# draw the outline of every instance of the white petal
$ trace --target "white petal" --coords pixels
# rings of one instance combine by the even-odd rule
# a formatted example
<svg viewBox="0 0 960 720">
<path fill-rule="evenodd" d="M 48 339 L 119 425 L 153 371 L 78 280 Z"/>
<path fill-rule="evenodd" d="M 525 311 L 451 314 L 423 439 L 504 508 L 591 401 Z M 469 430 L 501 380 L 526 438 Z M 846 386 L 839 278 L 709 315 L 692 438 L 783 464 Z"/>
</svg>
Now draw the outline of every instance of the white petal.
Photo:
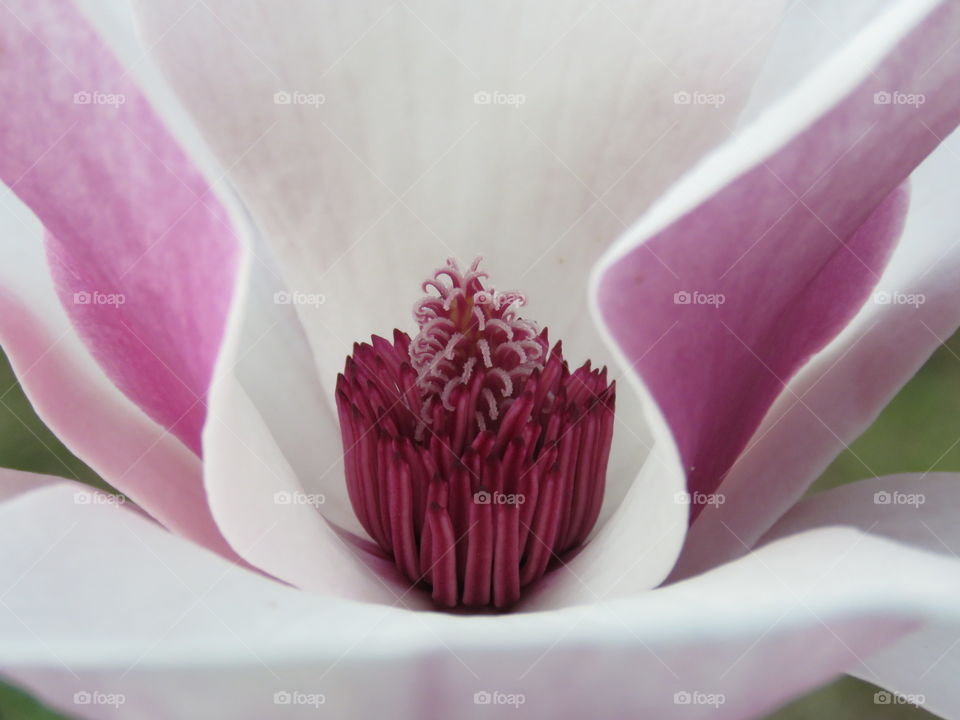
<svg viewBox="0 0 960 720">
<path fill-rule="evenodd" d="M 257 245 L 246 248 L 235 300 L 210 393 L 207 424 L 204 431 L 204 481 L 214 518 L 232 547 L 251 564 L 298 587 L 326 594 L 389 602 L 405 591 L 392 563 L 363 551 L 337 533 L 323 517 L 349 530 L 359 530 L 343 492 L 330 492 L 330 488 L 343 486 L 342 450 L 337 431 L 337 420 L 326 401 L 299 321 L 264 247 Z M 407 604 L 428 602 L 423 593 L 413 593 Z"/>
<path fill-rule="evenodd" d="M 960 475 L 948 473 L 885 476 L 859 482 L 814 495 L 801 502 L 782 518 L 760 542 L 763 543 L 825 525 L 848 525 L 956 560 L 960 560 L 960 527 L 956 521 L 960 510 Z M 960 618 L 949 616 L 926 624 L 919 630 L 869 658 L 859 667 L 852 670 L 853 674 L 909 699 L 920 700 L 925 709 L 946 717 L 960 717 L 960 687 L 956 684 L 960 670 Z M 892 565 L 888 571 L 895 577 L 902 569 Z"/>
<path fill-rule="evenodd" d="M 246 718 L 318 716 L 306 694 L 325 696 L 322 711 L 339 718 L 481 718 L 500 710 L 508 717 L 755 717 L 841 672 L 930 617 L 959 617 L 953 598 L 960 588 L 960 563 L 851 530 L 823 529 L 788 538 L 702 577 L 625 600 L 551 612 L 472 616 L 412 612 L 395 607 L 339 601 L 297 591 L 222 561 L 124 509 L 96 502 L 77 504 L 72 487 L 60 486 L 35 491 L 0 505 L 0 543 L 16 550 L 1 561 L 0 666 L 5 674 L 59 708 L 79 716 Z M 475 692 L 522 693 L 523 705 L 492 708 L 474 704 Z M 723 694 L 722 704 L 683 703 L 685 693 Z M 277 692 L 300 693 L 300 704 L 274 705 Z M 78 700 L 121 701 L 120 707 L 74 704 Z"/>
</svg>

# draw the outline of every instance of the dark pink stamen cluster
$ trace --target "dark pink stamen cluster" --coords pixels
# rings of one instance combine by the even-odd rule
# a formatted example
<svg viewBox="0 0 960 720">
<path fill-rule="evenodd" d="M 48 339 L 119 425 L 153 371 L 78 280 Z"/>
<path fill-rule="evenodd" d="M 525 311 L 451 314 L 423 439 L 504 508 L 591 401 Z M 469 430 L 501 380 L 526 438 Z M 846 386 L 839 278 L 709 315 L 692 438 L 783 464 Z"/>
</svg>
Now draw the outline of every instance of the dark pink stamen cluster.
<svg viewBox="0 0 960 720">
<path fill-rule="evenodd" d="M 423 285 L 438 292 L 421 300 L 414 310 L 421 332 L 414 339 L 395 329 L 392 342 L 374 335 L 370 344 L 356 344 L 337 383 L 337 401 L 343 437 L 348 495 L 362 526 L 412 582 L 430 584 L 435 602 L 444 606 L 507 607 L 518 601 L 522 588 L 543 575 L 552 559 L 583 543 L 595 524 L 601 507 L 614 418 L 615 383 L 607 384 L 606 369 L 592 371 L 589 363 L 570 373 L 559 342 L 548 352 L 547 332 L 516 316 L 523 296 L 484 289 L 477 261 L 463 273 L 452 260 Z"/>
</svg>

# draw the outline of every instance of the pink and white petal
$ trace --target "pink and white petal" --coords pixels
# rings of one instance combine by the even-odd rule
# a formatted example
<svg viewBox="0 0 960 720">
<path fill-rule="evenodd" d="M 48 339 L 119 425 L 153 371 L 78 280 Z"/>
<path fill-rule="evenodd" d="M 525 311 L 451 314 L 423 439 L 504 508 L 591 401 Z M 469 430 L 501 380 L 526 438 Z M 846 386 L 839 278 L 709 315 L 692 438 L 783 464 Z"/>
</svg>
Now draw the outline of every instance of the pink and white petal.
<svg viewBox="0 0 960 720">
<path fill-rule="evenodd" d="M 727 421 L 732 434 L 736 429 L 723 402 L 742 409 L 735 401 L 747 393 L 743 386 L 758 382 L 755 363 L 766 373 L 775 362 L 783 364 L 803 355 L 805 349 L 838 327 L 844 319 L 833 314 L 837 307 L 855 307 L 869 283 L 860 266 L 854 268 L 841 257 L 831 267 L 812 267 L 808 303 L 799 302 L 787 295 L 781 312 L 803 322 L 822 318 L 823 324 L 811 323 L 807 335 L 788 338 L 774 329 L 772 338 L 762 339 L 773 354 L 762 361 L 757 354 L 744 356 L 745 343 L 733 348 L 720 342 L 724 339 L 713 333 L 714 353 L 689 344 L 710 336 L 709 327 L 717 320 L 696 312 L 696 306 L 674 303 L 680 310 L 658 336 L 646 336 L 647 346 L 641 346 L 643 334 L 671 311 L 655 290 L 642 292 L 647 314 L 639 321 L 629 307 L 638 301 L 636 278 L 646 271 L 642 256 L 625 259 L 601 284 L 599 300 L 614 321 L 611 343 L 623 343 L 626 352 L 620 366 L 626 368 L 635 396 L 644 401 L 655 444 L 624 501 L 580 554 L 543 582 L 550 602 L 584 602 L 592 595 L 607 597 L 627 595 L 654 587 L 667 576 L 680 553 L 690 509 L 711 496 L 690 483 L 698 466 L 686 453 L 696 450 L 700 457 L 725 453 L 723 428 L 713 428 L 714 436 L 704 434 L 718 416 Z M 871 255 L 876 261 L 897 236 L 905 209 L 906 191 L 897 189 L 846 243 L 859 262 Z M 701 373 L 700 398 L 689 396 L 692 369 L 703 362 L 714 368 L 722 366 L 728 374 L 713 387 Z M 709 311 L 723 316 L 718 320 L 732 336 L 738 320 L 719 304 Z M 736 289 L 747 290 L 742 278 L 740 284 L 715 290 L 720 296 L 732 298 Z M 851 283 L 842 292 L 831 292 L 839 276 Z M 667 345 L 666 354 L 647 363 L 646 358 L 659 352 L 660 345 Z M 682 310 L 694 310 L 684 319 Z M 679 375 L 670 377 L 671 365 Z M 743 369 L 745 378 L 735 376 Z M 635 548 L 643 549 L 638 559 Z M 684 440 L 697 444 L 684 446 Z"/>
<path fill-rule="evenodd" d="M 785 96 L 808 76 L 811 70 L 840 50 L 868 25 L 896 5 L 897 0 L 849 0 L 840 4 L 829 0 L 805 0 L 788 4 L 752 91 L 748 103 L 739 120 L 741 126 L 751 123 L 767 109 Z"/>
<path fill-rule="evenodd" d="M 208 185 L 159 120 L 125 68 L 116 61 L 80 13 L 66 0 L 38 4 L 16 0 L 2 5 L 0 83 L 9 109 L 0 125 L 0 176 L 34 211 L 50 233 L 46 245 L 59 296 L 84 342 L 115 384 L 153 418 L 198 453 L 205 410 L 204 401 L 232 290 L 235 243 L 225 210 L 211 193 Z"/>
<path fill-rule="evenodd" d="M 326 473 L 337 472 L 337 491 L 342 487 L 340 438 L 316 429 L 337 424 L 318 386 L 315 368 L 292 306 L 278 303 L 274 293 L 284 291 L 265 247 L 250 247 L 241 259 L 250 269 L 238 273 L 236 300 L 230 311 L 237 333 L 235 340 L 225 339 L 208 398 L 208 421 L 204 433 L 204 481 L 218 526 L 231 544 L 252 564 L 280 578 L 313 591 L 379 601 L 391 600 L 404 591 L 393 565 L 346 542 L 313 512 L 319 499 L 327 519 L 353 532 L 362 532 L 342 492 L 327 493 L 318 481 Z M 166 89 L 151 72 L 151 64 L 143 61 L 144 48 L 130 38 L 131 18 L 123 7 L 85 1 L 80 4 L 155 101 L 161 101 L 164 118 L 189 145 L 192 157 L 201 157 L 204 151 L 165 94 Z M 425 602 L 419 593 L 405 598 L 405 604 L 416 606 Z"/>
<path fill-rule="evenodd" d="M 46 265 L 42 243 L 42 228 L 34 215 L 8 191 L 0 196 L 0 230 L 5 241 L 0 244 L 0 342 L 27 397 L 45 423 L 75 455 L 81 458 L 111 485 L 121 491 L 169 529 L 228 557 L 235 557 L 212 519 L 202 484 L 201 460 L 165 428 L 154 422 L 110 381 L 83 343 L 60 302 Z"/>
<path fill-rule="evenodd" d="M 121 508 L 99 503 L 77 505 L 70 488 L 52 487 L 0 504 L 0 543 L 17 549 L 0 561 L 0 633 L 0 671 L 56 707 L 79 717 L 207 717 L 212 718 L 315 717 L 322 695 L 324 712 L 343 718 L 552 717 L 756 717 L 845 670 L 930 617 L 957 617 L 954 595 L 960 590 L 960 562 L 851 530 L 827 528 L 788 538 L 699 578 L 628 599 L 546 613 L 470 616 L 417 612 L 302 593 L 209 555 Z M 517 705 L 482 706 L 483 692 L 513 695 Z"/>
<path fill-rule="evenodd" d="M 230 545 L 252 565 L 300 588 L 324 594 L 370 601 L 392 602 L 408 593 L 409 583 L 402 579 L 392 562 L 357 545 L 336 528 L 363 534 L 343 493 L 328 493 L 329 475 L 343 483 L 342 445 L 336 434 L 327 430 L 337 426 L 317 377 L 310 349 L 290 298 L 270 260 L 269 249 L 254 244 L 243 253 L 237 293 L 210 392 L 207 423 L 204 432 L 204 480 L 213 516 Z M 403 605 L 421 607 L 430 601 L 418 591 L 407 596 Z"/>
<path fill-rule="evenodd" d="M 336 473 L 338 491 L 342 488 L 341 442 L 331 433 L 317 431 L 337 422 L 319 388 L 315 368 L 292 306 L 276 303 L 275 292 L 284 292 L 266 247 L 250 247 L 239 262 L 250 269 L 238 271 L 236 300 L 230 311 L 237 338 L 225 339 L 209 393 L 204 440 L 204 482 L 217 524 L 231 545 L 252 564 L 298 586 L 325 593 L 380 600 L 395 598 L 387 588 L 402 594 L 393 564 L 361 551 L 362 563 L 355 559 L 356 547 L 340 539 L 313 511 L 320 499 L 325 516 L 340 527 L 362 533 L 343 492 L 323 492 L 324 473 Z M 161 109 L 165 120 L 190 147 L 192 157 L 202 157 L 204 151 L 150 62 L 144 62 L 145 49 L 132 36 L 132 17 L 127 6 L 84 0 L 78 3 L 108 40 L 118 56 Z M 423 601 L 419 594 L 405 599 L 408 605 Z M 372 567 L 382 580 L 369 573 Z"/>
<path fill-rule="evenodd" d="M 862 481 L 816 494 L 800 502 L 778 521 L 760 541 L 760 545 L 791 535 L 827 525 L 844 525 L 857 527 L 873 535 L 887 537 L 914 548 L 919 548 L 960 560 L 960 530 L 956 521 L 960 510 L 960 475 L 953 473 L 889 475 Z M 854 674 L 909 699 L 919 700 L 926 709 L 945 717 L 960 716 L 960 690 L 956 681 L 960 668 L 960 619 L 952 617 L 943 621 L 927 622 L 922 628 L 869 658 L 862 666 L 851 670 Z M 900 569 L 892 566 L 889 571 L 895 578 Z"/>
<path fill-rule="evenodd" d="M 154 110 L 185 152 L 207 177 L 216 178 L 213 185 L 221 201 L 234 199 L 233 193 L 222 185 L 223 171 L 191 119 L 179 102 L 173 90 L 167 83 L 161 71 L 151 59 L 149 47 L 143 44 L 138 32 L 133 10 L 128 0 L 72 0 L 107 45 L 129 76 L 135 80 L 137 86 L 146 97 Z M 240 229 L 244 224 L 234 219 L 234 224 Z"/>
<path fill-rule="evenodd" d="M 891 398 L 914 374 L 934 350 L 955 331 L 960 323 L 960 224 L 954 193 L 960 149 L 960 132 L 955 132 L 911 175 L 911 203 L 903 235 L 877 287 L 873 300 L 862 307 L 853 322 L 787 385 L 721 487 L 725 503 L 706 509 L 690 530 L 688 542 L 675 574 L 683 578 L 741 554 L 744 543 L 751 545 L 796 502 L 836 455 L 868 427 Z"/>
<path fill-rule="evenodd" d="M 897 187 L 939 140 L 929 132 L 948 132 L 960 118 L 957 87 L 947 82 L 957 63 L 935 64 L 960 36 L 960 8 L 953 4 L 899 2 L 815 70 L 805 82 L 687 176 L 603 259 L 594 274 L 596 312 L 621 356 L 621 366 L 636 370 L 671 428 L 693 497 L 694 518 L 715 490 L 790 377 L 848 324 L 875 285 L 899 234 L 905 213 L 905 192 Z M 920 107 L 874 104 L 874 92 L 889 85 L 927 93 L 930 102 Z M 624 581 L 622 592 L 641 584 Z M 632 522 L 626 514 L 614 520 Z M 896 142 L 898 153 L 886 151 Z"/>
<path fill-rule="evenodd" d="M 498 287 L 522 289 L 530 299 L 529 313 L 564 341 L 571 362 L 609 362 L 584 305 L 587 267 L 665 186 L 726 135 L 746 97 L 781 13 L 781 3 L 754 1 L 723 8 L 704 0 L 590 3 L 583 0 L 518 4 L 504 0 L 477 6 L 428 0 L 400 3 L 226 2 L 135 2 L 147 42 L 206 135 L 275 252 L 288 289 L 326 296 L 324 307 L 298 306 L 329 403 L 335 379 L 353 342 L 395 328 L 413 329 L 410 309 L 424 277 L 451 255 L 465 262 L 482 253 Z M 622 497 L 647 449 L 632 438 L 616 444 L 611 473 L 610 506 Z M 619 412 L 639 437 L 647 437 L 640 412 L 625 402 Z M 674 102 L 675 92 L 715 95 L 715 104 Z M 327 496 L 344 492 L 339 477 L 331 476 Z"/>
</svg>

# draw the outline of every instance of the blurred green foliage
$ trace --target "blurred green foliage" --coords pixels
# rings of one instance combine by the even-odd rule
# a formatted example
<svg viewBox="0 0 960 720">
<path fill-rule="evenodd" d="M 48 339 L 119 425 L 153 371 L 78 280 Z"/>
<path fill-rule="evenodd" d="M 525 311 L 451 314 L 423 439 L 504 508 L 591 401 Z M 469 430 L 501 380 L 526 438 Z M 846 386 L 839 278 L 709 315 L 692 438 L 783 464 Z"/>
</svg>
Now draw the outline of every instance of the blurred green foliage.
<svg viewBox="0 0 960 720">
<path fill-rule="evenodd" d="M 837 458 L 812 488 L 816 491 L 872 476 L 902 472 L 960 470 L 960 336 L 959 332 L 935 353 L 916 376 L 894 399 L 867 432 Z M 0 466 L 58 475 L 105 487 L 93 471 L 69 452 L 36 416 L 16 382 L 4 357 L 0 353 Z M 934 717 L 924 711 L 907 705 L 878 705 L 874 703 L 875 686 L 852 678 L 843 678 L 793 702 L 770 716 L 771 720 L 862 720 L 902 720 Z M 45 708 L 25 694 L 0 682 L 0 720 L 55 720 L 62 717 Z"/>
<path fill-rule="evenodd" d="M 106 487 L 95 472 L 69 452 L 37 416 L 26 397 L 20 388 L 5 356 L 0 351 L 0 466 L 21 470 L 60 476 L 102 487 Z"/>
<path fill-rule="evenodd" d="M 60 720 L 65 717 L 46 708 L 28 695 L 0 682 L 0 720 Z"/>
<path fill-rule="evenodd" d="M 881 475 L 907 472 L 960 471 L 960 331 L 938 349 L 910 382 L 895 397 L 869 429 L 835 460 L 810 490 L 815 492 L 856 480 Z"/>
</svg>

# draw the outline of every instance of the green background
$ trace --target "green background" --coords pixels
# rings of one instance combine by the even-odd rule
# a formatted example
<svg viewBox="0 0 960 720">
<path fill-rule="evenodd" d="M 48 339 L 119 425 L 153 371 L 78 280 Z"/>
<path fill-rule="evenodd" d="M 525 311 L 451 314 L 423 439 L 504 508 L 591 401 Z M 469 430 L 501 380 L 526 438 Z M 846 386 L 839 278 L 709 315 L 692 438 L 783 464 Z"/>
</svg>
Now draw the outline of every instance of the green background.
<svg viewBox="0 0 960 720">
<path fill-rule="evenodd" d="M 869 430 L 835 461 L 815 485 L 811 492 L 872 476 L 903 472 L 960 469 L 960 336 L 959 332 L 935 353 L 916 376 L 894 399 Z M 63 476 L 105 487 L 93 472 L 66 450 L 35 415 L 19 388 L 4 358 L 0 353 L 0 466 Z M 797 700 L 770 716 L 776 720 L 839 720 L 929 718 L 934 716 L 913 707 L 876 705 L 873 701 L 875 686 L 850 678 L 842 678 L 819 690 Z M 64 717 L 47 709 L 28 696 L 0 682 L 0 720 L 52 720 Z"/>
</svg>

